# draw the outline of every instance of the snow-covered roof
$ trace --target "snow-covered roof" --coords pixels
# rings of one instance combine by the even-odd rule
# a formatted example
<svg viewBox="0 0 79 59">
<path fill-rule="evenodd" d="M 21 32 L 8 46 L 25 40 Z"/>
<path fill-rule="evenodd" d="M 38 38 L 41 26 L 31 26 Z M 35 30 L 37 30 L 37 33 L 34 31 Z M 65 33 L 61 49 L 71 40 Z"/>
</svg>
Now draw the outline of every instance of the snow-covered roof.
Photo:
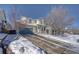
<svg viewBox="0 0 79 59">
<path fill-rule="evenodd" d="M 0 33 L 0 40 L 4 39 L 7 35 L 8 34 L 2 33 Z"/>
<path fill-rule="evenodd" d="M 7 36 L 2 43 L 5 45 L 9 45 L 11 42 L 15 40 L 16 36 L 16 34 L 11 34 Z"/>
</svg>

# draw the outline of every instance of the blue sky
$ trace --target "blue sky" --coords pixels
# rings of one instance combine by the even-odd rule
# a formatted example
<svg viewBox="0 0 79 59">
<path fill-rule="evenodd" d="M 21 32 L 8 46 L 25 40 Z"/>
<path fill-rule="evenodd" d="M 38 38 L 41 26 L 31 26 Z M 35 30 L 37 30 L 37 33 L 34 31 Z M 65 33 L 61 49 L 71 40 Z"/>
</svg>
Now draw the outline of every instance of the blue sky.
<svg viewBox="0 0 79 59">
<path fill-rule="evenodd" d="M 16 5 L 17 12 L 20 17 L 20 15 L 30 17 L 36 19 L 42 17 L 46 17 L 50 11 L 52 7 L 53 8 L 56 6 L 60 6 L 60 5 L 55 5 L 47 4 L 37 4 L 39 5 L 35 4 L 34 5 L 32 4 L 28 4 L 30 5 L 27 4 L 25 5 Z M 73 25 L 74 27 L 79 28 L 79 5 L 62 5 L 61 6 L 64 6 L 64 8 L 68 9 L 69 13 L 69 15 L 74 16 L 75 20 L 74 24 Z M 0 5 L 0 9 L 4 9 L 6 13 L 8 21 L 9 20 L 11 20 L 12 14 L 11 15 L 12 11 L 13 5 L 8 5 L 2 4 L 4 5 Z"/>
</svg>

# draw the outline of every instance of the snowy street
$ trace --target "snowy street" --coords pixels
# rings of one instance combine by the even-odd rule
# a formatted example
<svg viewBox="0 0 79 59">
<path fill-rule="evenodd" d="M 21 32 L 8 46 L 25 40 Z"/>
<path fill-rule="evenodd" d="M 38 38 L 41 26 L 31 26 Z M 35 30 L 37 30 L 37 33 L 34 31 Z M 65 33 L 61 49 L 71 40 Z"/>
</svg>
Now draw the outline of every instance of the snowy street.
<svg viewBox="0 0 79 59">
<path fill-rule="evenodd" d="M 60 42 L 62 42 L 63 46 L 64 44 L 67 45 L 68 49 L 70 49 L 71 50 L 79 53 L 79 44 L 78 39 L 79 41 L 79 35 L 75 35 L 67 34 L 67 33 L 63 35 L 65 36 L 58 36 L 50 35 L 42 34 L 38 34 L 38 35 L 48 38 L 50 40 L 54 40 Z M 65 47 L 64 45 L 63 47 Z"/>
<path fill-rule="evenodd" d="M 51 40 L 50 38 L 47 38 L 47 36 L 49 36 L 49 35 L 45 35 L 43 36 L 43 34 L 41 34 L 41 35 L 39 34 L 39 35 L 28 35 L 28 36 L 23 36 L 28 39 L 29 41 L 31 41 L 33 44 L 43 49 L 45 51 L 50 54 L 52 53 L 53 54 L 54 53 L 54 54 L 60 54 L 60 53 L 68 54 L 69 53 L 70 54 L 74 53 L 75 54 L 75 53 L 79 53 L 78 51 L 78 47 L 76 49 L 75 46 L 72 45 L 71 43 L 60 40 L 53 38 Z M 46 36 L 46 37 L 43 37 Z M 39 35 L 40 35 L 40 36 Z M 75 44 L 74 44 L 75 45 Z M 73 48 L 73 49 L 72 49 Z"/>
</svg>

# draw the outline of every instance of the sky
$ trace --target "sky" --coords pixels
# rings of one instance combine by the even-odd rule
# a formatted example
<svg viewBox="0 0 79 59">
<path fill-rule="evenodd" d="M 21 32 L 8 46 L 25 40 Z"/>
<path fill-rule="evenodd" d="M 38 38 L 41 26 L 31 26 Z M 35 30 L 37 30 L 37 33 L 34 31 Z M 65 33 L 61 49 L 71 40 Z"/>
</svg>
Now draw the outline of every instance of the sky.
<svg viewBox="0 0 79 59">
<path fill-rule="evenodd" d="M 68 4 L 70 5 L 57 5 L 53 4 L 55 5 L 51 4 L 16 4 L 18 5 L 14 5 L 16 6 L 16 10 L 17 14 L 18 15 L 17 18 L 20 18 L 18 16 L 24 16 L 30 17 L 34 19 L 37 19 L 41 17 L 43 18 L 46 17 L 53 7 L 54 8 L 60 6 L 64 6 L 64 8 L 65 8 L 69 11 L 69 15 L 74 17 L 75 19 L 74 24 L 73 22 L 73 26 L 76 28 L 79 28 L 79 5 L 75 4 L 77 5 L 73 4 L 75 5 L 71 4 L 73 5 Z M 9 22 L 12 21 L 12 11 L 13 5 L 9 4 L 10 5 L 6 4 L 8 5 L 4 4 L 2 5 L 0 5 L 0 9 L 1 9 L 5 10 L 5 14 L 6 12 L 7 19 Z"/>
</svg>

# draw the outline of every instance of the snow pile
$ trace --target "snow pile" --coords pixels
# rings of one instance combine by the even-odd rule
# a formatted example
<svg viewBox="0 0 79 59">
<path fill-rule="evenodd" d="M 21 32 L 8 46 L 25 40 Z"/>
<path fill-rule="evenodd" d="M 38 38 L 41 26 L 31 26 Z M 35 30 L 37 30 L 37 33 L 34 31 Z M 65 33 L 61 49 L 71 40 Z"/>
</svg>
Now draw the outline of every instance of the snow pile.
<svg viewBox="0 0 79 59">
<path fill-rule="evenodd" d="M 10 43 L 9 47 L 12 51 L 13 53 L 18 54 L 44 54 L 44 51 L 31 43 L 31 42 L 26 39 L 22 37 L 19 37 L 19 39 L 14 41 Z"/>
</svg>

